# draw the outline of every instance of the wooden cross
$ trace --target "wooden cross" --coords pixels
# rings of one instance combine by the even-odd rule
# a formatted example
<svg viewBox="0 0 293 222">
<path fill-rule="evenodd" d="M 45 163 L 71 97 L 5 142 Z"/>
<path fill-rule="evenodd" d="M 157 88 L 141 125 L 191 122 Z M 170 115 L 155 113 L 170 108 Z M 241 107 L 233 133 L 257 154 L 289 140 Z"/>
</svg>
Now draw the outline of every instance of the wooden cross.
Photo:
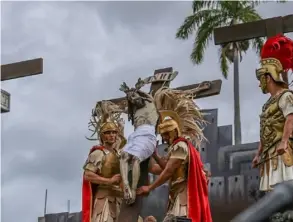
<svg viewBox="0 0 293 222">
<path fill-rule="evenodd" d="M 175 78 L 178 74 L 178 72 L 173 72 L 173 68 L 171 67 L 167 67 L 169 68 L 158 69 L 154 71 L 154 75 L 152 76 L 147 77 L 144 81 L 151 84 L 150 91 L 152 95 L 159 89 L 164 86 L 169 87 L 172 80 L 176 79 Z M 218 79 L 218 80 L 211 81 L 207 81 L 200 83 L 183 86 L 175 88 L 173 89 L 180 90 L 188 90 L 195 89 L 196 99 L 212 96 L 217 95 L 219 94 L 221 90 L 222 80 Z M 127 101 L 125 96 L 113 99 L 108 99 L 112 102 L 119 105 L 119 106 L 123 107 L 127 106 Z"/>
<path fill-rule="evenodd" d="M 171 82 L 178 74 L 178 72 L 173 72 L 172 66 L 167 68 L 159 69 L 154 71 L 154 75 L 146 78 L 144 82 L 151 84 L 150 91 L 152 95 L 159 89 L 164 86 L 169 87 Z M 181 90 L 188 90 L 195 89 L 196 98 L 201 98 L 220 94 L 222 81 L 220 80 L 215 80 L 210 82 L 207 81 L 202 83 L 189 85 L 176 88 L 174 89 Z M 118 222 L 137 222 L 140 213 L 142 208 L 143 197 L 137 196 L 134 204 L 130 206 L 126 205 L 124 201 L 123 201 L 118 219 Z M 141 163 L 141 172 L 138 187 L 142 186 L 147 184 L 148 178 L 148 160 Z M 109 100 L 113 102 L 121 107 L 127 107 L 127 102 L 126 97 L 122 97 Z"/>
<path fill-rule="evenodd" d="M 247 40 L 255 38 L 264 37 L 269 37 L 274 36 L 278 34 L 293 32 L 293 14 L 282 17 L 275 17 L 267 19 L 251 22 L 240 24 L 229 26 L 221 27 L 214 29 L 214 39 L 215 45 L 219 45 L 227 43 Z"/>
<path fill-rule="evenodd" d="M 13 63 L 9 64 L 1 65 L 1 81 L 4 81 L 29 76 L 41 74 L 43 73 L 43 60 L 42 58 L 38 58 L 36 59 L 30 60 Z M 10 94 L 7 92 L 1 89 L 1 113 L 5 113 L 10 111 Z"/>
</svg>

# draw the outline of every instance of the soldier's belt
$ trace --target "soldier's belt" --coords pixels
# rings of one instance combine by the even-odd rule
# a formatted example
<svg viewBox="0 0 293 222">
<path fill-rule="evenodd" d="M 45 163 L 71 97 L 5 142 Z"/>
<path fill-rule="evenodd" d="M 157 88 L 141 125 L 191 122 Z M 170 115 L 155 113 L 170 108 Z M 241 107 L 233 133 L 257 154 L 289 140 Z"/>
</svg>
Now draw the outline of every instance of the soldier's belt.
<svg viewBox="0 0 293 222">
<path fill-rule="evenodd" d="M 100 192 L 110 196 L 122 197 L 123 193 L 121 189 L 118 189 L 114 187 L 109 186 L 105 186 L 105 185 L 103 186 L 99 186 L 98 188 L 98 192 Z"/>
</svg>

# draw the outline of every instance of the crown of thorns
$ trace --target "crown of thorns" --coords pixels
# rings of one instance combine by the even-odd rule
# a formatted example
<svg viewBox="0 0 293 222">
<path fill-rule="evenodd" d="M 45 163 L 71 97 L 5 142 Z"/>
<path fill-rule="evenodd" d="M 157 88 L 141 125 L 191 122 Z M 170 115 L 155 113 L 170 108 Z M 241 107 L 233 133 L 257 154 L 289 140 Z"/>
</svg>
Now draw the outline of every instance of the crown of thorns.
<svg viewBox="0 0 293 222">
<path fill-rule="evenodd" d="M 124 92 L 126 93 L 130 91 L 137 91 L 141 89 L 145 84 L 145 81 L 140 78 L 139 78 L 136 84 L 135 83 L 135 88 L 130 88 L 124 81 L 121 85 L 119 90 Z"/>
</svg>

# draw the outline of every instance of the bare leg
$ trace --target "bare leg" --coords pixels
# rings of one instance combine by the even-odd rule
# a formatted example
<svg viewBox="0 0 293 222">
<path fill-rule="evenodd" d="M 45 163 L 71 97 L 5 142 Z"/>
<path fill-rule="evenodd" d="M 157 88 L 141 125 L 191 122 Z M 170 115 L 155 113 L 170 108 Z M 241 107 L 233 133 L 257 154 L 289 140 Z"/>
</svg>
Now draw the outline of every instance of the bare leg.
<svg viewBox="0 0 293 222">
<path fill-rule="evenodd" d="M 134 203 L 136 198 L 136 194 L 137 186 L 139 181 L 140 175 L 140 160 L 136 157 L 133 156 L 133 160 L 132 175 L 132 185 L 131 187 L 132 197 L 129 201 L 128 204 L 130 204 Z"/>
<path fill-rule="evenodd" d="M 132 200 L 132 193 L 130 188 L 128 179 L 129 165 L 130 155 L 127 153 L 122 151 L 121 155 L 120 164 L 120 170 L 123 183 L 124 189 L 124 199 L 126 200 L 126 204 L 131 198 Z"/>
</svg>

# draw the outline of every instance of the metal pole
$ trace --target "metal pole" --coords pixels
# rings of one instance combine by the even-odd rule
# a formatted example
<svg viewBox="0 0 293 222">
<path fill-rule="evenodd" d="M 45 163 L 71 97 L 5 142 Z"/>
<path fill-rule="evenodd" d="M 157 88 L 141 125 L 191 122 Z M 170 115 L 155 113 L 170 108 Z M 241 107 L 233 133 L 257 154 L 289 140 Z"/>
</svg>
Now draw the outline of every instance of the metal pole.
<svg viewBox="0 0 293 222">
<path fill-rule="evenodd" d="M 45 217 L 47 210 L 47 190 L 46 188 L 45 195 L 45 200 L 44 213 L 44 217 Z"/>
<path fill-rule="evenodd" d="M 69 214 L 70 212 L 70 200 L 68 200 L 67 203 L 67 210 Z"/>
</svg>

